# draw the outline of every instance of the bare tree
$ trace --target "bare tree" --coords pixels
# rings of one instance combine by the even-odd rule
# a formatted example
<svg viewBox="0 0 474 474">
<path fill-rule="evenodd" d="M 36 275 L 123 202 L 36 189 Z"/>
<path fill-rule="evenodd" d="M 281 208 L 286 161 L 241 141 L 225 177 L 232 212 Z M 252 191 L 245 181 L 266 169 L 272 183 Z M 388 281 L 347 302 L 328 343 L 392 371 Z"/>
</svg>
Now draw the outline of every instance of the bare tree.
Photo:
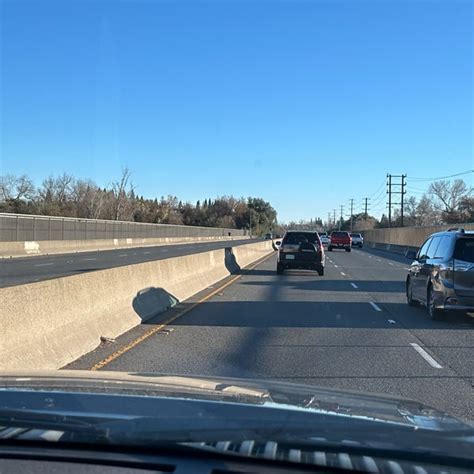
<svg viewBox="0 0 474 474">
<path fill-rule="evenodd" d="M 17 176 L 9 174 L 10 175 L 0 176 L 0 201 L 4 202 L 9 201 L 30 200 L 34 198 L 36 189 L 31 179 L 25 175 Z"/>
<path fill-rule="evenodd" d="M 461 219 L 458 207 L 460 202 L 468 195 L 469 190 L 465 182 L 461 179 L 457 179 L 452 182 L 448 181 L 438 181 L 431 184 L 428 193 L 435 197 L 434 206 L 435 208 L 443 213 L 443 217 L 448 223 L 457 222 Z"/>
<path fill-rule="evenodd" d="M 133 206 L 134 193 L 135 189 L 130 180 L 132 174 L 129 168 L 125 166 L 122 170 L 121 176 L 119 180 L 112 183 L 112 190 L 114 198 L 114 220 L 131 220 L 134 211 Z"/>
</svg>

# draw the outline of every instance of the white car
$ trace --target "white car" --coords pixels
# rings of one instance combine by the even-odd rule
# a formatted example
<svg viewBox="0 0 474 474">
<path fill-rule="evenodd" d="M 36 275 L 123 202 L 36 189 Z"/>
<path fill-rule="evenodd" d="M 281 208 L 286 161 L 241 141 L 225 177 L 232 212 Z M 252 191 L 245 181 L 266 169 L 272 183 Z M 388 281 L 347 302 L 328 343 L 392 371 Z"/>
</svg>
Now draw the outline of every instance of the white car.
<svg viewBox="0 0 474 474">
<path fill-rule="evenodd" d="M 361 234 L 359 233 L 351 233 L 352 243 L 352 247 L 358 247 L 362 248 L 363 246 L 363 238 Z"/>
<path fill-rule="evenodd" d="M 321 242 L 323 245 L 324 246 L 328 246 L 330 242 L 330 239 L 327 233 L 325 232 L 318 232 Z"/>
</svg>

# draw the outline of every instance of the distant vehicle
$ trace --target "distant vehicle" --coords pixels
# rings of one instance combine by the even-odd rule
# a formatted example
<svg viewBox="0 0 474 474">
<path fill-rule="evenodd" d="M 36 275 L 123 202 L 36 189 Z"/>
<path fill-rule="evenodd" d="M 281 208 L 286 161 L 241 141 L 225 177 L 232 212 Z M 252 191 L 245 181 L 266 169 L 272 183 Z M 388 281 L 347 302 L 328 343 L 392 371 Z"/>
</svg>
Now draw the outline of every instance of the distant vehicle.
<svg viewBox="0 0 474 474">
<path fill-rule="evenodd" d="M 272 237 L 272 233 L 266 233 L 264 239 L 267 240 L 272 240 L 273 236 Z"/>
<path fill-rule="evenodd" d="M 327 233 L 328 232 L 318 232 L 318 234 L 320 238 L 321 242 L 324 246 L 328 246 L 330 241 L 329 237 Z"/>
<path fill-rule="evenodd" d="M 474 232 L 466 232 L 462 229 L 449 229 L 451 230 L 433 234 L 425 241 L 418 251 L 406 251 L 406 257 L 413 260 L 406 281 L 406 293 L 408 305 L 413 306 L 421 304 L 427 307 L 430 319 L 440 319 L 446 310 L 474 311 Z"/>
<path fill-rule="evenodd" d="M 331 251 L 334 249 L 345 249 L 346 253 L 351 251 L 352 240 L 349 233 L 344 231 L 333 231 L 330 236 L 330 242 L 328 246 L 328 250 Z"/>
<path fill-rule="evenodd" d="M 352 233 L 350 234 L 352 241 L 352 247 L 358 247 L 362 248 L 363 246 L 363 238 L 361 234 L 359 233 Z"/>
<path fill-rule="evenodd" d="M 324 275 L 325 258 L 324 249 L 317 232 L 311 231 L 287 231 L 284 236 L 282 242 L 276 242 L 277 247 L 279 245 L 277 264 L 277 273 L 281 274 L 287 269 L 305 269 L 317 271 L 320 276 Z"/>
</svg>

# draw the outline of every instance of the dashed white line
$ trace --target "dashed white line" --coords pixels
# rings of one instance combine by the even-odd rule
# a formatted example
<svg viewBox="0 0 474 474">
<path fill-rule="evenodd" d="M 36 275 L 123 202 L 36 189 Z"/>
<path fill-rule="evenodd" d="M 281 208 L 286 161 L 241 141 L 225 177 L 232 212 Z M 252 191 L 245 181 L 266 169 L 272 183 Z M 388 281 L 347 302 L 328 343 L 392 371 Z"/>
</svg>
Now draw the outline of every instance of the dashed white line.
<svg viewBox="0 0 474 474">
<path fill-rule="evenodd" d="M 118 257 L 126 257 L 129 255 L 127 254 L 119 254 Z"/>
<path fill-rule="evenodd" d="M 343 276 L 345 276 L 347 275 L 343 272 L 341 272 L 339 273 Z"/>
<path fill-rule="evenodd" d="M 163 249 L 162 252 L 168 252 L 168 249 Z"/>
<path fill-rule="evenodd" d="M 151 254 L 151 252 L 143 252 L 143 254 Z"/>
<path fill-rule="evenodd" d="M 383 310 L 380 307 L 373 302 L 370 301 L 369 304 L 377 311 L 381 312 Z"/>
<path fill-rule="evenodd" d="M 338 268 L 338 265 L 334 265 L 335 268 Z"/>
<path fill-rule="evenodd" d="M 381 262 L 381 259 L 377 259 L 378 262 Z"/>
<path fill-rule="evenodd" d="M 358 289 L 358 286 L 354 283 L 350 283 L 353 288 Z"/>
<path fill-rule="evenodd" d="M 96 258 L 84 258 L 81 260 L 86 261 L 93 261 L 98 259 Z"/>
<path fill-rule="evenodd" d="M 394 265 L 394 264 L 390 262 L 387 263 L 392 266 Z"/>
<path fill-rule="evenodd" d="M 36 264 L 33 266 L 38 267 L 47 266 L 54 265 L 54 263 L 44 263 L 42 264 Z"/>
<path fill-rule="evenodd" d="M 443 367 L 429 354 L 420 346 L 416 343 L 410 343 L 410 344 L 425 360 L 428 364 L 434 368 L 438 369 L 442 369 Z"/>
</svg>

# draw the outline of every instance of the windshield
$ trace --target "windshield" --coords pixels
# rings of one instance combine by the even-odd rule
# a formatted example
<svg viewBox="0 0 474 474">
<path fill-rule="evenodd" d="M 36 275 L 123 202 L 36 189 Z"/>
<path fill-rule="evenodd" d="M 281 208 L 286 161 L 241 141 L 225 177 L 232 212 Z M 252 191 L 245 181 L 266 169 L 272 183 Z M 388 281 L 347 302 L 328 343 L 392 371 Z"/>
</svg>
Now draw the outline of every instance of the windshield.
<svg viewBox="0 0 474 474">
<path fill-rule="evenodd" d="M 227 442 L 226 429 L 258 442 L 274 433 L 297 444 L 300 436 L 379 449 L 385 442 L 426 453 L 453 448 L 449 443 L 428 444 L 428 438 L 474 425 L 474 217 L 473 122 L 473 2 L 466 0 L 312 0 L 195 0 L 0 0 L 0 412 L 0 434 L 24 417 L 55 431 L 44 412 L 65 428 L 103 429 L 104 419 L 77 418 L 78 411 L 106 410 L 120 392 L 124 412 L 130 395 L 137 410 L 119 421 L 132 423 L 121 432 L 133 437 L 134 429 L 175 441 L 199 442 L 209 424 L 206 442 Z M 232 411 L 229 425 L 213 417 L 217 405 Z M 15 402 L 31 391 L 41 391 L 43 399 L 27 398 L 36 409 Z M 307 432 L 295 410 L 311 418 L 311 437 Z M 140 404 L 149 396 L 156 404 L 143 415 Z M 102 395 L 100 404 L 81 398 L 85 393 Z M 347 422 L 347 437 L 343 437 L 335 420 Z M 75 392 L 75 402 L 66 396 L 58 406 L 59 393 Z M 194 429 L 188 438 L 181 433 L 192 420 Z M 22 394 L 8 395 L 26 380 Z M 167 399 L 181 400 L 180 408 L 166 404 Z M 371 443 L 383 430 L 383 443 Z M 414 437 L 400 436 L 400 426 Z M 115 421 L 121 406 L 113 404 Z"/>
</svg>

